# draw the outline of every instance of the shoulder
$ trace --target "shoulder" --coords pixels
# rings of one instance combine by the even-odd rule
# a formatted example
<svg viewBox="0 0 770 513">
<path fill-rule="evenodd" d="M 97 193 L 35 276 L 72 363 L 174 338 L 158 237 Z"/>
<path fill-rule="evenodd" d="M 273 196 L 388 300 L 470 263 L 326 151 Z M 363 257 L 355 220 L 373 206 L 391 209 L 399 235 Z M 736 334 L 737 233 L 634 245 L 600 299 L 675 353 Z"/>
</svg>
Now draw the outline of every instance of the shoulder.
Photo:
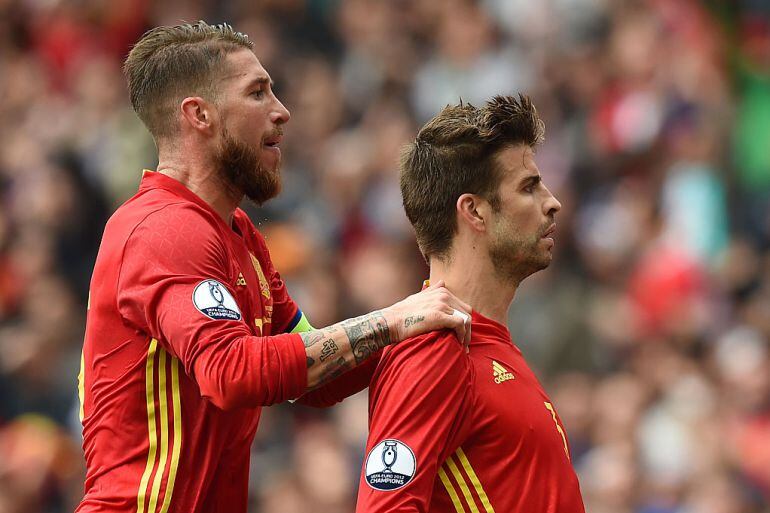
<svg viewBox="0 0 770 513">
<path fill-rule="evenodd" d="M 220 257 L 226 254 L 224 237 L 212 214 L 194 203 L 182 200 L 153 206 L 154 208 L 144 209 L 141 216 L 136 216 L 126 236 L 126 252 L 123 259 L 136 257 L 153 261 L 164 261 L 193 262 L 214 255 Z"/>
<path fill-rule="evenodd" d="M 386 348 L 371 380 L 369 390 L 370 408 L 390 410 L 407 401 L 414 404 L 434 404 L 448 398 L 456 398 L 467 392 L 472 378 L 471 362 L 452 331 L 442 330 L 405 340 L 393 346 Z"/>
<path fill-rule="evenodd" d="M 163 205 L 148 213 L 137 223 L 135 231 L 141 231 L 146 236 L 154 237 L 158 239 L 183 243 L 188 240 L 197 241 L 209 237 L 221 239 L 221 229 L 212 213 L 191 202 L 178 201 Z"/>
<path fill-rule="evenodd" d="M 469 368 L 469 360 L 462 345 L 458 340 L 453 330 L 438 330 L 407 339 L 397 344 L 387 347 L 384 351 L 378 367 L 378 372 L 385 371 L 390 367 L 413 368 L 421 372 L 425 372 L 437 362 L 441 362 L 441 367 L 446 370 L 455 370 L 464 374 Z"/>
</svg>

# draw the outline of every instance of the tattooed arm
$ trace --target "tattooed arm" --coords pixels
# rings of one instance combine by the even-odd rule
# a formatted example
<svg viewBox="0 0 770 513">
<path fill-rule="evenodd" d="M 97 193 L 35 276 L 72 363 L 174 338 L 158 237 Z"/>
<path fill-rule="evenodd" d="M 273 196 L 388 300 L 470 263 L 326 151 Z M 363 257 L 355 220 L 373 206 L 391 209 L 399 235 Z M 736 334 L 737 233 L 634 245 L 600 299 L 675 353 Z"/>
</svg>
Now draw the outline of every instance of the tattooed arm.
<svg viewBox="0 0 770 513">
<path fill-rule="evenodd" d="M 361 364 L 385 346 L 437 329 L 455 329 L 459 341 L 468 342 L 470 335 L 470 328 L 460 316 L 454 315 L 455 309 L 470 314 L 471 308 L 451 294 L 440 282 L 421 292 L 413 295 L 390 307 L 338 323 L 329 327 L 300 334 L 305 345 L 308 373 L 308 389 L 316 388 Z"/>
</svg>

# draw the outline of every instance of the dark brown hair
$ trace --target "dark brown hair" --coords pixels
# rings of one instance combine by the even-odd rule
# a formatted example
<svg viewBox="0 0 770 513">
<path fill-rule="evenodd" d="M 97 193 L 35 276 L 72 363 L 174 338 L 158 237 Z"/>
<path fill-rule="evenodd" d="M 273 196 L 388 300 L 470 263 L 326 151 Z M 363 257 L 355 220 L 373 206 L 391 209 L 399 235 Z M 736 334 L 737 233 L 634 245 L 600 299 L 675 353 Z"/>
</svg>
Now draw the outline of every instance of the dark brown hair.
<svg viewBox="0 0 770 513">
<path fill-rule="evenodd" d="M 228 23 L 212 26 L 202 21 L 191 24 L 157 27 L 145 33 L 133 47 L 124 64 L 124 72 L 127 78 L 131 103 L 135 111 L 156 140 L 174 133 L 175 129 L 174 119 L 176 110 L 181 100 L 188 96 L 200 96 L 212 101 L 217 101 L 216 77 L 221 73 L 226 54 L 242 48 L 252 49 L 253 44 L 246 35 L 235 31 Z"/>
<path fill-rule="evenodd" d="M 544 125 L 529 97 L 519 93 L 518 99 L 511 96 L 496 96 L 480 108 L 464 103 L 446 107 L 420 130 L 415 140 L 404 148 L 400 164 L 400 183 L 405 211 L 416 232 L 417 242 L 427 261 L 431 256 L 443 259 L 448 255 L 457 226 L 455 210 L 458 197 L 465 193 L 477 194 L 487 199 L 496 211 L 500 208 L 498 188 L 503 176 L 494 161 L 499 149 L 512 145 L 525 144 L 533 147 L 542 142 L 544 135 Z"/>
</svg>

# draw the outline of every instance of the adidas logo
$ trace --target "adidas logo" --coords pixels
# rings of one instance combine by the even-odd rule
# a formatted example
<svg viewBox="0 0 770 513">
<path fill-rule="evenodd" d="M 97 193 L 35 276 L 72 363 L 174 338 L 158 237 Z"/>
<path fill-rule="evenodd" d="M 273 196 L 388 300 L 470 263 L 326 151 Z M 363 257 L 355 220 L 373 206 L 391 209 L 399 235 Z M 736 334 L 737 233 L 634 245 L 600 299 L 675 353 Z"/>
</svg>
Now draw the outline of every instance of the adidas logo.
<svg viewBox="0 0 770 513">
<path fill-rule="evenodd" d="M 239 276 L 236 282 L 236 285 L 239 286 L 246 286 L 247 284 L 244 277 L 243 277 L 242 273 L 239 273 Z"/>
<path fill-rule="evenodd" d="M 493 360 L 492 363 L 494 380 L 496 384 L 500 384 L 506 381 L 515 379 L 514 375 L 497 362 Z"/>
</svg>

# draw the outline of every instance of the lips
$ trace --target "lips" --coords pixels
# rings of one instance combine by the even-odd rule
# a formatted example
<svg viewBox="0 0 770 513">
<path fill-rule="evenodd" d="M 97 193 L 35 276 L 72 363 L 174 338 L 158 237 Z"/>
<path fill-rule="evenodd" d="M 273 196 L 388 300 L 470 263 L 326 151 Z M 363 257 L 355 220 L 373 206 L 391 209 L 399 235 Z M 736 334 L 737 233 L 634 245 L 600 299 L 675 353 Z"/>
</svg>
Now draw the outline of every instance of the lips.
<svg viewBox="0 0 770 513">
<path fill-rule="evenodd" d="M 281 142 L 284 134 L 280 131 L 275 131 L 270 135 L 263 139 L 263 146 L 265 146 L 273 148 L 278 146 Z"/>
<path fill-rule="evenodd" d="M 282 136 L 274 136 L 272 137 L 266 138 L 263 143 L 264 146 L 271 147 L 277 147 L 280 143 L 282 139 Z"/>
<path fill-rule="evenodd" d="M 547 229 L 544 233 L 541 238 L 546 238 L 553 234 L 555 232 L 556 228 L 556 223 L 552 223 Z"/>
</svg>

